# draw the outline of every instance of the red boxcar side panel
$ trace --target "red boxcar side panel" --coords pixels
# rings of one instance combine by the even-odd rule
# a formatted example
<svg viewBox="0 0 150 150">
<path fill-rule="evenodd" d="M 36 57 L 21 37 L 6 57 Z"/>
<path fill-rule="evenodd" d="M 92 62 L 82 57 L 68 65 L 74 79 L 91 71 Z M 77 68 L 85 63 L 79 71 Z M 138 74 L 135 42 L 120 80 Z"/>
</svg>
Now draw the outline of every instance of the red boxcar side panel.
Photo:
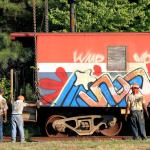
<svg viewBox="0 0 150 150">
<path fill-rule="evenodd" d="M 41 101 L 41 105 L 48 105 L 54 107 L 115 107 L 126 107 L 126 98 L 127 94 L 131 92 L 130 88 L 133 83 L 138 83 L 145 98 L 148 104 L 150 101 L 150 84 L 149 80 L 150 64 L 150 33 L 72 33 L 60 34 L 37 34 L 37 64 L 39 68 L 39 82 L 40 92 L 42 96 Z M 110 72 L 107 67 L 108 54 L 108 47 L 118 47 L 120 46 L 125 47 L 126 49 L 126 70 L 122 71 L 117 71 L 115 70 Z"/>
</svg>

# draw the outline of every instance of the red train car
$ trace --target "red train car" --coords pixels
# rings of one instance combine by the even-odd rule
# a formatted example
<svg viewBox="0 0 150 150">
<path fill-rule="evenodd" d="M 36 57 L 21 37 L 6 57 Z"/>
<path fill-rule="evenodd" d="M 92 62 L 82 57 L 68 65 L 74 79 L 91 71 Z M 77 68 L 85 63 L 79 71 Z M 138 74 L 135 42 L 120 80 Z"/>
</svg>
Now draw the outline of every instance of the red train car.
<svg viewBox="0 0 150 150">
<path fill-rule="evenodd" d="M 134 83 L 138 83 L 146 101 L 148 106 L 150 99 L 150 82 L 149 78 L 150 70 L 150 33 L 46 33 L 36 33 L 37 44 L 36 47 L 36 61 L 38 69 L 37 73 L 38 77 L 40 96 L 40 108 L 38 111 L 39 121 L 41 125 L 45 126 L 45 128 L 47 135 L 55 134 L 59 132 L 64 133 L 75 133 L 79 135 L 85 135 L 102 134 L 110 136 L 118 134 L 121 131 L 124 111 L 126 106 L 126 95 L 131 92 L 130 86 Z M 11 38 L 22 38 L 33 37 L 34 34 L 30 33 L 12 33 Z"/>
</svg>

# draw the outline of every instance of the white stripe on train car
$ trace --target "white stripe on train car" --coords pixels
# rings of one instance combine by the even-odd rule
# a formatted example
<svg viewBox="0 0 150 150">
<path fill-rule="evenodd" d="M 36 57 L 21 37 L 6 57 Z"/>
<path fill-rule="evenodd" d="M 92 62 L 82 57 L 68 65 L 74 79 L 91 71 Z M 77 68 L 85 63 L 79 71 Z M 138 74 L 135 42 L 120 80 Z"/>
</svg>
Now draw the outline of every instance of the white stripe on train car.
<svg viewBox="0 0 150 150">
<path fill-rule="evenodd" d="M 66 72 L 73 72 L 78 70 L 80 71 L 84 71 L 89 69 L 93 69 L 93 65 L 94 67 L 95 65 L 100 67 L 102 72 L 102 73 L 113 72 L 119 72 L 119 71 L 108 71 L 107 68 L 107 63 L 37 63 L 37 66 L 39 70 L 37 71 L 40 72 L 55 72 L 57 68 L 61 67 L 65 69 Z M 126 72 L 128 72 L 138 68 L 143 68 L 146 72 L 148 71 L 145 63 L 127 63 L 127 67 Z M 120 71 L 120 73 L 121 72 L 123 71 Z"/>
<path fill-rule="evenodd" d="M 73 72 L 77 70 L 82 71 L 82 70 L 84 71 L 89 69 L 93 69 L 94 64 L 95 65 L 100 66 L 102 71 L 105 72 L 106 72 L 106 63 L 99 63 L 101 64 L 95 63 L 37 63 L 37 65 L 40 73 L 41 72 L 54 72 L 57 70 L 55 69 L 60 67 L 64 68 L 66 71 L 67 72 Z"/>
</svg>

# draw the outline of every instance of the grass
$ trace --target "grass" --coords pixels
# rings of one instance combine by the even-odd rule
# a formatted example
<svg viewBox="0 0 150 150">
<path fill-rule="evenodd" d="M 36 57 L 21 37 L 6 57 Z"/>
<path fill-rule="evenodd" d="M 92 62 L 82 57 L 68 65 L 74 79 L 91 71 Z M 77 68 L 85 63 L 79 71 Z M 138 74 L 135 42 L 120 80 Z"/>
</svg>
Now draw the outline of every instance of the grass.
<svg viewBox="0 0 150 150">
<path fill-rule="evenodd" d="M 139 140 L 140 141 L 126 140 L 116 140 L 98 141 L 82 141 L 74 140 L 72 141 L 61 141 L 43 142 L 28 142 L 23 144 L 17 143 L 12 143 L 8 142 L 0 143 L 0 150 L 150 150 L 150 140 L 145 141 Z"/>
</svg>

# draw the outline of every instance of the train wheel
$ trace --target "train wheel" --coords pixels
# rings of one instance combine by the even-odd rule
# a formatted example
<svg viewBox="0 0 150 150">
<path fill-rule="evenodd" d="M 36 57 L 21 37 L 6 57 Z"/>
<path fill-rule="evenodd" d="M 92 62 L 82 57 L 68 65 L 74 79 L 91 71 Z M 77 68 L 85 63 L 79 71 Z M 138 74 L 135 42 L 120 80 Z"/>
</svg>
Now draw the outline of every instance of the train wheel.
<svg viewBox="0 0 150 150">
<path fill-rule="evenodd" d="M 47 136 L 51 137 L 49 136 L 53 135 L 57 135 L 58 133 L 52 126 L 53 122 L 57 120 L 63 119 L 66 117 L 58 115 L 57 115 L 53 115 L 49 117 L 47 121 L 45 127 L 45 129 Z"/>
<path fill-rule="evenodd" d="M 114 136 L 118 134 L 122 128 L 122 122 L 118 120 L 117 120 L 115 124 L 113 125 L 108 126 L 107 128 L 103 127 L 100 129 L 100 133 L 106 136 Z"/>
</svg>

